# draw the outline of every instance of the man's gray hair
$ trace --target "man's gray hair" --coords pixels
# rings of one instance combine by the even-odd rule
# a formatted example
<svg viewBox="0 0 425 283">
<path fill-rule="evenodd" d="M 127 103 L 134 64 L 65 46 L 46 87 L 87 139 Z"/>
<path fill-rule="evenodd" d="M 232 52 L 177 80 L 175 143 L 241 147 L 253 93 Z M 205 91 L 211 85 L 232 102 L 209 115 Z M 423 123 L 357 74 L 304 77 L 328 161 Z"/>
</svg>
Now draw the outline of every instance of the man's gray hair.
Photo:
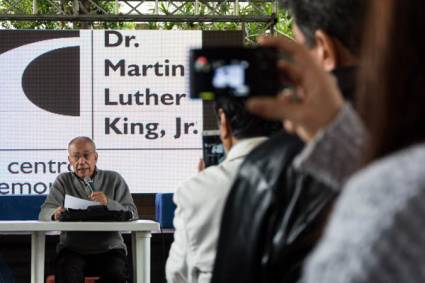
<svg viewBox="0 0 425 283">
<path fill-rule="evenodd" d="M 96 150 L 96 146 L 93 140 L 90 138 L 86 136 L 78 136 L 74 138 L 68 143 L 68 151 L 69 151 L 70 146 L 77 141 L 80 140 L 86 141 L 92 144 L 94 148 L 94 150 Z"/>
</svg>

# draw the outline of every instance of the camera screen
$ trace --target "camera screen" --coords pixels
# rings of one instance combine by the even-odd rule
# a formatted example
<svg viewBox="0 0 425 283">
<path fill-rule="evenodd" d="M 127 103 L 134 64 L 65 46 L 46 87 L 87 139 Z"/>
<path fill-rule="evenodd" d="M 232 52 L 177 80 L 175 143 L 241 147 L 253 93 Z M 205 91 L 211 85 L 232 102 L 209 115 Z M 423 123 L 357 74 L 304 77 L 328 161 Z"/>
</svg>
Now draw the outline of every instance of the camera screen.
<svg viewBox="0 0 425 283">
<path fill-rule="evenodd" d="M 218 95 L 230 95 L 236 97 L 245 97 L 259 95 L 275 95 L 279 89 L 277 77 L 277 53 L 275 49 L 269 48 L 210 48 L 206 49 L 195 49 L 191 51 L 190 62 L 190 76 L 191 98 L 201 98 L 205 100 L 213 100 Z"/>
<path fill-rule="evenodd" d="M 225 157 L 225 152 L 224 147 L 220 139 L 219 133 L 220 132 L 212 130 L 214 131 L 204 131 L 203 134 L 203 157 L 206 167 L 208 167 L 212 165 L 216 165 L 223 161 Z"/>
</svg>

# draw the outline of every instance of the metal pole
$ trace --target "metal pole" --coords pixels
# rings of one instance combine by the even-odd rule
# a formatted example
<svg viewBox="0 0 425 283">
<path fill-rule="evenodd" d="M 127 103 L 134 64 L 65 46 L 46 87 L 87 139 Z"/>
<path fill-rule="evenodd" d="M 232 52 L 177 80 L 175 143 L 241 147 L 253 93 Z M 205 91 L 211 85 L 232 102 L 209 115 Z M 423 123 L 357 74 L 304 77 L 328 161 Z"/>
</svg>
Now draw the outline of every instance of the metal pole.
<svg viewBox="0 0 425 283">
<path fill-rule="evenodd" d="M 155 15 L 158 15 L 159 13 L 159 1 L 157 0 L 155 0 L 155 6 L 154 11 Z"/>
<path fill-rule="evenodd" d="M 147 22 L 145 21 L 154 22 L 215 22 L 256 23 L 254 22 L 263 23 L 269 23 L 273 20 L 273 16 L 211 16 L 207 15 L 201 16 L 163 15 L 85 15 L 76 15 L 78 16 L 63 15 L 0 15 L 0 20 L 19 21 L 56 21 L 79 22 Z"/>
<path fill-rule="evenodd" d="M 199 15 L 199 0 L 195 0 L 195 15 Z"/>
<path fill-rule="evenodd" d="M 37 0 L 33 0 L 33 8 L 32 6 L 33 13 L 34 15 L 38 13 Z"/>
<path fill-rule="evenodd" d="M 270 30 L 272 35 L 274 35 L 276 31 L 275 28 L 276 23 L 277 25 L 278 17 L 278 4 L 279 6 L 278 0 L 275 0 L 272 5 L 273 5 L 272 11 L 275 16 L 276 20 L 272 23 Z"/>
<path fill-rule="evenodd" d="M 73 7 L 73 15 L 77 16 L 78 14 L 79 16 L 79 2 L 78 0 L 74 0 Z"/>
</svg>

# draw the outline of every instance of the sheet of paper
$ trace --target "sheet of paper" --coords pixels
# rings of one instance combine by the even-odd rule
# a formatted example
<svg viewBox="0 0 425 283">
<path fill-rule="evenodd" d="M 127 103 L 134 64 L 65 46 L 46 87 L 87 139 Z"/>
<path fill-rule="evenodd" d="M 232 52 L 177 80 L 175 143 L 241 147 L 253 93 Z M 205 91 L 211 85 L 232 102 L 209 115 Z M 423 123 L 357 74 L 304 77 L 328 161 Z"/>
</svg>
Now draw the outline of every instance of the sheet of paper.
<svg viewBox="0 0 425 283">
<path fill-rule="evenodd" d="M 65 197 L 64 207 L 65 209 L 69 208 L 74 209 L 87 209 L 87 207 L 95 205 L 101 205 L 100 203 L 95 201 L 91 201 L 79 198 L 66 194 Z"/>
</svg>

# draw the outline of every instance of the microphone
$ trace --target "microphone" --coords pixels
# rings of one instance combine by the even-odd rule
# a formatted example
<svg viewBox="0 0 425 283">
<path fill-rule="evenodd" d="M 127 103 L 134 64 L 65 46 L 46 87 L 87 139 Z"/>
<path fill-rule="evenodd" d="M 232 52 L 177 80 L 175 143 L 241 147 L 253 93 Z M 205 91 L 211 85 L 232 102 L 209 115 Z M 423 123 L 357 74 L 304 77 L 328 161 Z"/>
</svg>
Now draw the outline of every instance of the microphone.
<svg viewBox="0 0 425 283">
<path fill-rule="evenodd" d="M 89 196 L 95 191 L 94 187 L 94 183 L 93 179 L 89 178 L 91 177 L 86 176 L 85 178 L 84 176 L 84 182 L 86 186 L 86 187 L 89 191 Z"/>
</svg>

